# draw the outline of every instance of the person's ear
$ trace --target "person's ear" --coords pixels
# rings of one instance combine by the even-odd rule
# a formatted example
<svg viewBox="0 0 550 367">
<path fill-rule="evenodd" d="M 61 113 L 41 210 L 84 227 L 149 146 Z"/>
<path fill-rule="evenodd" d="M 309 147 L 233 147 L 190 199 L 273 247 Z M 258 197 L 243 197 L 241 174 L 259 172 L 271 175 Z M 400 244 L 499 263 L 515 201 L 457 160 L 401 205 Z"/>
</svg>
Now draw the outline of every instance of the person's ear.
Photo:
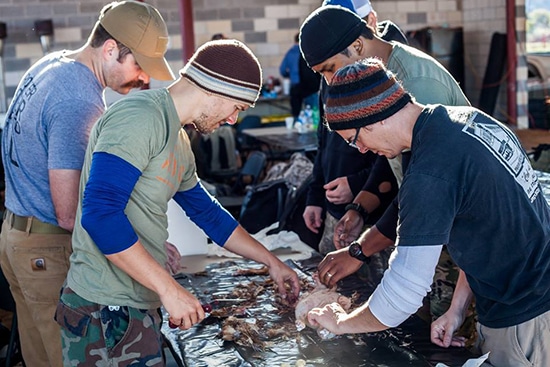
<svg viewBox="0 0 550 367">
<path fill-rule="evenodd" d="M 371 11 L 364 19 L 367 23 L 367 25 L 374 29 L 378 28 L 377 27 L 377 17 L 374 11 Z"/>
<path fill-rule="evenodd" d="M 117 58 L 118 57 L 116 54 L 118 50 L 118 47 L 116 41 L 112 39 L 107 39 L 103 45 L 104 56 L 108 58 L 113 56 L 114 54 Z"/>
<path fill-rule="evenodd" d="M 352 47 L 354 51 L 357 55 L 361 55 L 363 48 L 363 42 L 361 38 L 362 37 L 359 37 L 353 42 Z"/>
</svg>

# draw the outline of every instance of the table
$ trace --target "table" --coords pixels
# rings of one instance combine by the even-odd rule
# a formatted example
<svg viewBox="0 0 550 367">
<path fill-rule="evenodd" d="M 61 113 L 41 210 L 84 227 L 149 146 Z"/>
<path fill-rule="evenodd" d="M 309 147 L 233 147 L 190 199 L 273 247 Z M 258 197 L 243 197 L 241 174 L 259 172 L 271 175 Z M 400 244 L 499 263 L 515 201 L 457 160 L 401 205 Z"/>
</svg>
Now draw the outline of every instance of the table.
<svg viewBox="0 0 550 367">
<path fill-rule="evenodd" d="M 276 97 L 268 97 L 260 96 L 256 102 L 255 107 L 239 113 L 239 117 L 243 117 L 249 114 L 263 116 L 261 117 L 270 116 L 290 116 L 291 114 L 290 99 L 288 95 L 279 95 Z"/>
<path fill-rule="evenodd" d="M 308 131 L 304 133 L 298 133 L 298 131 L 294 129 L 290 130 L 283 126 L 269 127 L 264 127 L 248 129 L 244 129 L 242 133 L 248 136 L 252 137 L 268 146 L 271 151 L 284 151 L 288 153 L 301 152 L 316 152 L 318 147 L 317 144 L 317 131 Z"/>
<path fill-rule="evenodd" d="M 163 331 L 181 357 L 184 366 L 296 366 L 300 360 L 307 362 L 307 366 L 323 366 L 346 367 L 358 366 L 431 367 L 440 361 L 449 366 L 462 366 L 465 361 L 476 356 L 464 348 L 443 349 L 429 342 L 429 324 L 413 315 L 399 327 L 375 333 L 341 336 L 328 340 L 322 340 L 314 330 L 307 328 L 299 333 L 295 328 L 293 311 L 284 312 L 277 306 L 275 293 L 271 286 L 267 275 L 241 274 L 242 269 L 257 269 L 259 265 L 248 260 L 229 260 L 208 265 L 205 271 L 195 274 L 180 274 L 177 281 L 191 291 L 203 302 L 219 295 L 230 295 L 237 285 L 253 284 L 262 290 L 251 305 L 244 306 L 234 305 L 232 311 L 241 322 L 257 326 L 258 334 L 252 333 L 253 342 L 248 345 L 233 341 L 225 341 L 220 337 L 229 318 L 209 317 L 188 330 L 167 330 L 163 325 Z M 365 283 L 350 275 L 339 287 L 340 293 L 350 296 L 358 289 L 361 293 L 360 302 L 364 302 L 373 289 L 365 289 Z M 310 259 L 286 261 L 303 279 L 309 277 L 322 257 L 315 253 Z"/>
<path fill-rule="evenodd" d="M 222 248 L 212 247 L 206 255 L 182 256 L 182 263 L 185 267 L 184 272 L 175 277 L 179 283 L 192 292 L 203 302 L 221 294 L 228 294 L 240 284 L 255 284 L 264 288 L 257 296 L 252 306 L 245 307 L 245 313 L 237 317 L 242 320 L 259 323 L 261 335 L 268 330 L 286 330 L 288 335 L 267 337 L 252 347 L 244 346 L 232 341 L 223 341 L 220 336 L 225 319 L 210 316 L 187 331 L 168 328 L 166 313 L 162 331 L 182 366 L 236 366 L 243 367 L 297 365 L 298 360 L 305 360 L 308 366 L 332 366 L 337 367 L 360 366 L 382 366 L 395 367 L 407 366 L 430 367 L 441 361 L 451 367 L 461 366 L 467 359 L 477 357 L 464 348 L 454 348 L 446 349 L 435 346 L 429 340 L 429 325 L 418 317 L 412 316 L 398 328 L 381 332 L 338 337 L 325 341 L 321 340 L 314 330 L 308 329 L 298 332 L 295 328 L 293 311 L 285 313 L 279 312 L 274 291 L 267 275 L 245 274 L 239 273 L 244 269 L 260 268 L 260 264 L 240 258 L 228 258 L 229 254 Z M 299 240 L 293 232 L 281 232 L 275 235 L 268 235 L 268 231 L 262 231 L 254 236 L 283 261 L 296 270 L 301 279 L 311 279 L 311 274 L 316 268 L 323 256 Z M 360 291 L 359 303 L 364 302 L 373 291 L 372 286 L 353 275 L 340 282 L 338 291 L 350 297 L 356 289 Z"/>
</svg>

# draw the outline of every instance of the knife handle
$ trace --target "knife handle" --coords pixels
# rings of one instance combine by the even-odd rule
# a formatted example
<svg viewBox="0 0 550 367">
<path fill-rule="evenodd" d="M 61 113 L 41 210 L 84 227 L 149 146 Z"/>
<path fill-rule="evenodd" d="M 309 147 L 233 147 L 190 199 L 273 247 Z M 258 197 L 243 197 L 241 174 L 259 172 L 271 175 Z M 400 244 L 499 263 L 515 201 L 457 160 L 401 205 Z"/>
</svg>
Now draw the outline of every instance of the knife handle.
<svg viewBox="0 0 550 367">
<path fill-rule="evenodd" d="M 168 324 L 171 329 L 175 329 L 179 327 L 179 326 L 173 323 L 172 323 L 169 319 Z"/>
<path fill-rule="evenodd" d="M 201 305 L 202 308 L 205 313 L 210 313 L 212 310 L 212 306 L 209 304 L 205 304 Z M 168 324 L 171 329 L 179 328 L 179 325 L 177 325 L 173 323 L 169 320 L 168 319 Z"/>
</svg>

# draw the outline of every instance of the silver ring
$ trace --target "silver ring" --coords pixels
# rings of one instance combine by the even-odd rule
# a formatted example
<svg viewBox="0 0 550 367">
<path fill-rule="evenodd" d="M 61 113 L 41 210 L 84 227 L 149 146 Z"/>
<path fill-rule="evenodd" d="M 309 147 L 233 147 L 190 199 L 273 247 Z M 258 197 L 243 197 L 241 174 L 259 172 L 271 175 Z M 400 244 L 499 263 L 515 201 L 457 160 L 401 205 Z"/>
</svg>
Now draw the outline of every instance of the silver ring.
<svg viewBox="0 0 550 367">
<path fill-rule="evenodd" d="M 328 272 L 326 273 L 328 277 L 332 277 L 332 273 L 331 275 L 330 272 L 326 271 Z"/>
</svg>

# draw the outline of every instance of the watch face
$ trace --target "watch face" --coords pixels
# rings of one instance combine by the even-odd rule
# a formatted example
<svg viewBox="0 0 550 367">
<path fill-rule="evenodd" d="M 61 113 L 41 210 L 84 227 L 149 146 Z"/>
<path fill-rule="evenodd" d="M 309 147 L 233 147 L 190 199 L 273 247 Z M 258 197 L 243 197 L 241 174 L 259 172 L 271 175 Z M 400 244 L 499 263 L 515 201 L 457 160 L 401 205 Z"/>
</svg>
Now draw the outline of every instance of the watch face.
<svg viewBox="0 0 550 367">
<path fill-rule="evenodd" d="M 358 243 L 354 243 L 350 245 L 350 247 L 349 252 L 352 257 L 357 258 L 361 256 L 362 255 L 362 251 L 361 247 Z"/>
</svg>

